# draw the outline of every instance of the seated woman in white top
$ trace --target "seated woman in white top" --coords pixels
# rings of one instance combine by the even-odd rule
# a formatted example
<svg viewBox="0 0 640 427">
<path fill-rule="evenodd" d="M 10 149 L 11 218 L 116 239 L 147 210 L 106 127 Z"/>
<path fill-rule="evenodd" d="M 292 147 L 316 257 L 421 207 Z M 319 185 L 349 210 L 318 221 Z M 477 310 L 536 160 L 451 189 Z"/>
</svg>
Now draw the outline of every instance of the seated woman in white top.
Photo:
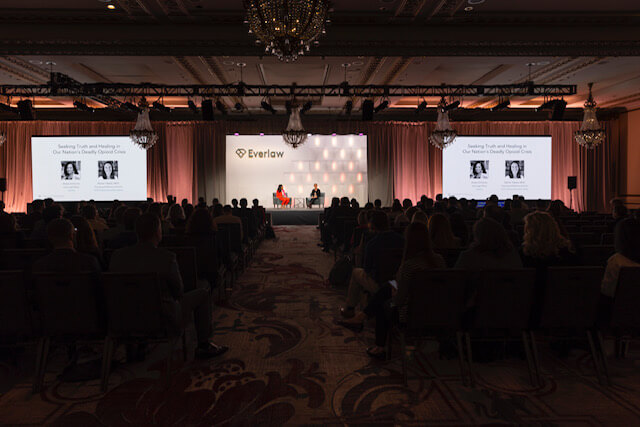
<svg viewBox="0 0 640 427">
<path fill-rule="evenodd" d="M 610 257 L 607 264 L 601 287 L 601 294 L 610 298 L 614 298 L 617 286 L 620 269 L 624 267 L 640 267 L 640 222 L 634 218 L 627 218 L 619 222 L 615 229 L 614 241 L 616 253 Z"/>
</svg>

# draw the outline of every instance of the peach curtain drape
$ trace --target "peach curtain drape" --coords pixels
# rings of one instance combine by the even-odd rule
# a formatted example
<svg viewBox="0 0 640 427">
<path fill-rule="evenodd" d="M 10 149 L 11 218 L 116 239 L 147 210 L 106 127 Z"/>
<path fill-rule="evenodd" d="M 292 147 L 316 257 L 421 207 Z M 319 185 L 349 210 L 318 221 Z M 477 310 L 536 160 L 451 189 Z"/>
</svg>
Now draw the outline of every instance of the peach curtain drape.
<svg viewBox="0 0 640 427">
<path fill-rule="evenodd" d="M 286 124 L 282 117 L 254 121 L 178 122 L 153 122 L 154 127 L 159 134 L 159 142 L 148 153 L 148 195 L 156 200 L 164 200 L 168 194 L 193 200 L 200 196 L 209 201 L 214 197 L 225 200 L 225 135 L 237 132 L 243 134 L 279 134 Z M 428 143 L 428 137 L 435 125 L 430 122 L 390 122 L 322 121 L 309 118 L 304 123 L 310 133 L 364 133 L 368 135 L 369 200 L 379 198 L 388 205 L 393 198 L 418 200 L 422 194 L 433 197 L 442 191 L 442 153 Z M 578 188 L 573 195 L 573 207 L 578 210 L 604 210 L 610 198 L 617 193 L 620 131 L 618 120 L 605 122 L 608 134 L 607 143 L 593 151 L 582 150 L 574 141 L 573 132 L 579 128 L 579 122 L 454 122 L 453 126 L 460 135 L 552 135 L 552 196 L 569 204 L 569 192 L 566 188 L 567 176 L 578 176 Z M 31 169 L 31 136 L 39 135 L 126 135 L 133 126 L 133 122 L 114 122 L 13 121 L 0 123 L 0 132 L 7 133 L 7 141 L 0 149 L 0 176 L 7 179 L 5 202 L 9 211 L 24 211 L 32 196 Z"/>
</svg>

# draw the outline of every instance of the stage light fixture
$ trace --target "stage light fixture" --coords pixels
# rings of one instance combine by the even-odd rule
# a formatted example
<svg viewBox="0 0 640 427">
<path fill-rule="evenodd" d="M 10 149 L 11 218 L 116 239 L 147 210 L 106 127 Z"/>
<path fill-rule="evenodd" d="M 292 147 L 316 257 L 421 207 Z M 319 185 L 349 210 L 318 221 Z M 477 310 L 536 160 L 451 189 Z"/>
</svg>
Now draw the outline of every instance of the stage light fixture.
<svg viewBox="0 0 640 427">
<path fill-rule="evenodd" d="M 349 81 L 345 81 L 340 84 L 341 88 L 341 96 L 345 97 L 349 97 L 350 95 L 350 86 L 348 82 Z"/>
<path fill-rule="evenodd" d="M 456 101 L 454 102 L 449 104 L 444 107 L 445 111 L 449 111 L 457 109 L 460 105 L 460 101 Z"/>
<path fill-rule="evenodd" d="M 492 112 L 495 111 L 500 111 L 506 109 L 510 106 L 510 101 L 509 99 L 505 99 L 490 109 Z"/>
<path fill-rule="evenodd" d="M 11 106 L 10 104 L 0 103 L 0 110 L 3 111 L 7 112 L 16 113 L 18 112 L 17 108 Z"/>
<path fill-rule="evenodd" d="M 73 103 L 74 107 L 79 110 L 92 113 L 96 112 L 94 108 L 90 107 L 84 102 L 79 100 L 75 100 Z"/>
<path fill-rule="evenodd" d="M 171 109 L 158 101 L 156 101 L 152 103 L 152 105 L 153 109 L 159 112 L 166 113 L 170 113 L 171 111 Z"/>
<path fill-rule="evenodd" d="M 415 112 L 416 114 L 420 114 L 422 112 L 426 110 L 427 106 L 427 102 L 423 100 L 417 107 Z"/>
<path fill-rule="evenodd" d="M 225 104 L 222 101 L 218 100 L 217 100 L 215 104 L 216 108 L 217 109 L 224 115 L 228 114 L 227 113 L 227 108 Z"/>
<path fill-rule="evenodd" d="M 275 115 L 277 111 L 274 109 L 270 103 L 266 101 L 262 101 L 261 104 L 261 108 L 268 112 L 270 112 Z"/>
<path fill-rule="evenodd" d="M 353 101 L 351 100 L 347 100 L 344 107 L 345 113 L 345 115 L 350 116 L 353 108 Z"/>
<path fill-rule="evenodd" d="M 386 99 L 379 104 L 379 105 L 374 108 L 374 113 L 378 113 L 381 111 L 382 111 L 388 107 L 389 103 Z"/>
<path fill-rule="evenodd" d="M 535 109 L 536 112 L 552 109 L 554 104 L 555 104 L 556 100 L 548 100 Z"/>
<path fill-rule="evenodd" d="M 199 112 L 198 108 L 195 103 L 191 100 L 188 100 L 188 104 L 187 102 L 188 107 L 194 114 L 198 114 Z"/>
<path fill-rule="evenodd" d="M 234 105 L 234 109 L 238 112 L 243 112 L 244 110 L 244 106 L 239 102 L 238 102 Z"/>
<path fill-rule="evenodd" d="M 313 104 L 312 101 L 307 101 L 307 102 L 303 104 L 303 106 L 301 110 L 301 113 L 304 114 L 309 111 L 312 107 Z"/>
<path fill-rule="evenodd" d="M 120 104 L 120 109 L 130 112 L 138 113 L 141 111 L 139 107 L 133 103 L 129 101 L 125 102 Z"/>
<path fill-rule="evenodd" d="M 36 115 L 31 100 L 26 99 L 18 102 L 17 105 L 18 113 L 21 120 L 35 120 Z"/>
<path fill-rule="evenodd" d="M 211 99 L 206 99 L 202 100 L 201 105 L 202 119 L 206 121 L 211 121 L 215 120 L 214 113 L 214 105 Z"/>
<path fill-rule="evenodd" d="M 372 100 L 367 99 L 362 102 L 362 120 L 365 121 L 370 121 L 373 119 L 374 109 L 374 104 Z"/>
<path fill-rule="evenodd" d="M 563 119 L 567 103 L 565 100 L 561 99 L 555 103 L 553 108 L 552 111 L 552 115 L 551 120 L 556 121 L 560 121 Z"/>
</svg>

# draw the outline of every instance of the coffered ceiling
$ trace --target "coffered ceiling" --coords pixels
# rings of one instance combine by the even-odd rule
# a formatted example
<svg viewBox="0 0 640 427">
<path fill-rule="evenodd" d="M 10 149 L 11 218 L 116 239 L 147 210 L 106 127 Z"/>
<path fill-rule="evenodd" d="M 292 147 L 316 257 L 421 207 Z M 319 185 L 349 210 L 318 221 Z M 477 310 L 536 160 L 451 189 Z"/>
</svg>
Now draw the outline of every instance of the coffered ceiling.
<svg viewBox="0 0 640 427">
<path fill-rule="evenodd" d="M 49 70 L 61 72 L 81 82 L 101 82 L 179 84 L 226 84 L 242 80 L 250 84 L 338 84 L 346 79 L 352 84 L 438 85 L 443 84 L 506 84 L 533 80 L 537 83 L 578 84 L 578 94 L 567 99 L 568 107 L 579 107 L 584 103 L 588 82 L 595 82 L 594 94 L 601 107 L 639 108 L 640 103 L 640 3 L 636 0 L 538 0 L 534 1 L 494 0 L 347 0 L 333 2 L 332 23 L 320 45 L 295 63 L 283 63 L 264 53 L 247 33 L 241 0 L 34 0 L 0 0 L 0 84 L 38 84 L 47 82 Z M 345 98 L 315 99 L 312 112 L 342 110 Z M 35 99 L 37 108 L 71 108 L 73 99 Z M 497 99 L 476 97 L 461 100 L 465 108 L 487 108 L 497 104 Z M 541 104 L 543 99 L 525 98 L 511 100 L 511 108 L 532 108 Z M 393 108 L 414 108 L 421 100 L 409 98 L 390 99 Z M 186 106 L 187 98 L 166 98 L 165 104 L 178 108 Z M 248 109 L 259 109 L 260 99 L 241 99 Z M 225 99 L 229 107 L 239 100 Z M 432 107 L 438 99 L 426 99 Z M 276 105 L 285 101 L 274 99 Z"/>
</svg>

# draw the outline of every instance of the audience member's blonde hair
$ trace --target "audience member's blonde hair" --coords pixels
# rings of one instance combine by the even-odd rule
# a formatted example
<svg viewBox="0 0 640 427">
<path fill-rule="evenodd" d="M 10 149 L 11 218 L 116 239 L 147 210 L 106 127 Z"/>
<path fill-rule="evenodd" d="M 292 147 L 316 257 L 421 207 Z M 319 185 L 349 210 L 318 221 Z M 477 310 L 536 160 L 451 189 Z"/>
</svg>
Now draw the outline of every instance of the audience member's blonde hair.
<svg viewBox="0 0 640 427">
<path fill-rule="evenodd" d="M 562 236 L 558 225 L 553 216 L 546 212 L 536 211 L 525 216 L 524 223 L 523 251 L 525 255 L 536 258 L 544 258 L 558 255 L 561 249 L 565 248 L 570 249 L 570 242 Z"/>
<path fill-rule="evenodd" d="M 418 210 L 419 211 L 415 212 L 412 218 L 412 223 L 422 223 L 426 225 L 428 225 L 428 218 L 425 212 Z"/>
</svg>

